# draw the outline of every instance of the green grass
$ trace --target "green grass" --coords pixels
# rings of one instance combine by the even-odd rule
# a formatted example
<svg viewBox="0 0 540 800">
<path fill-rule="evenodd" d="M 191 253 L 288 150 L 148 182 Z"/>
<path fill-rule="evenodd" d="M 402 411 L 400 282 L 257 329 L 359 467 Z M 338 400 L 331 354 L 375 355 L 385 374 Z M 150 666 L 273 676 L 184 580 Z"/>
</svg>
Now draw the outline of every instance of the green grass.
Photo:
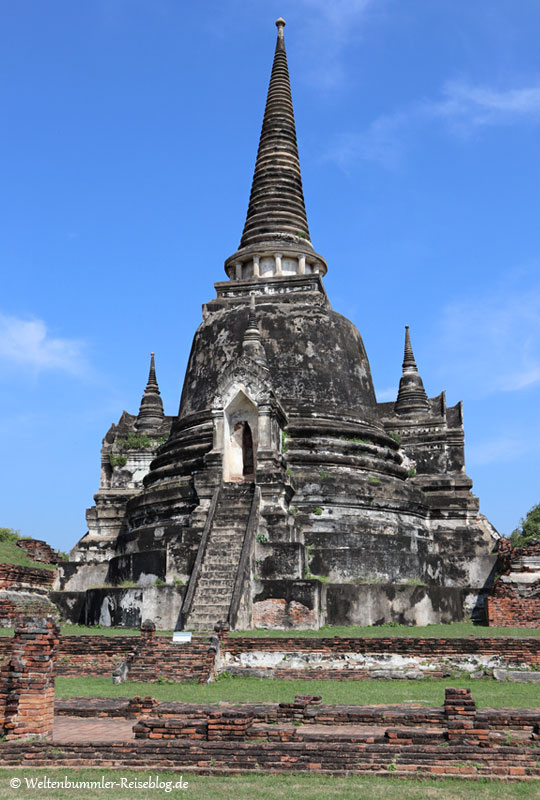
<svg viewBox="0 0 540 800">
<path fill-rule="evenodd" d="M 167 772 L 151 769 L 141 771 L 100 769 L 15 769 L 0 769 L 0 800 L 16 800 L 52 796 L 57 800 L 71 800 L 101 796 L 111 800 L 146 800 L 151 797 L 191 798 L 191 800 L 208 800 L 212 798 L 227 798 L 231 800 L 288 800 L 295 797 L 304 800 L 389 800 L 457 800 L 523 800 L 530 798 L 538 798 L 539 782 L 498 782 L 486 780 L 470 781 L 448 778 L 444 779 L 384 778 L 357 776 L 338 777 L 315 775 L 254 774 L 227 776 L 206 776 L 183 772 Z M 151 777 L 173 784 L 181 779 L 188 782 L 188 789 L 174 789 L 168 792 L 163 789 L 123 789 L 119 787 L 100 791 L 67 789 L 41 790 L 25 788 L 25 779 L 41 780 L 45 774 L 51 780 L 100 781 L 102 776 L 111 781 L 144 781 Z M 11 789 L 8 782 L 15 777 L 22 780 L 23 784 L 20 789 Z"/>
<path fill-rule="evenodd" d="M 445 687 L 470 687 L 478 707 L 514 707 L 521 708 L 540 707 L 540 695 L 537 684 L 521 684 L 496 681 L 489 678 L 470 681 L 466 679 L 382 680 L 353 681 L 260 679 L 251 677 L 225 677 L 204 686 L 194 683 L 141 683 L 129 682 L 119 685 L 113 685 L 111 678 L 75 678 L 57 677 L 56 682 L 56 697 L 90 696 L 95 697 L 112 697 L 151 696 L 161 701 L 176 701 L 202 703 L 226 701 L 233 702 L 291 702 L 296 694 L 310 694 L 321 695 L 324 703 L 336 704 L 376 705 L 412 702 L 422 705 L 435 706 L 443 704 Z"/>
<path fill-rule="evenodd" d="M 11 564 L 48 570 L 54 570 L 56 566 L 40 562 L 34 561 L 27 556 L 24 551 L 14 542 L 4 541 L 0 541 L 0 563 L 7 564 Z"/>
<path fill-rule="evenodd" d="M 523 628 L 490 627 L 469 622 L 421 626 L 394 625 L 390 624 L 373 626 L 325 626 L 318 630 L 305 629 L 297 630 L 276 630 L 256 629 L 230 632 L 231 637 L 285 638 L 292 637 L 321 638 L 330 637 L 378 637 L 407 636 L 423 638 L 464 638 L 472 636 L 478 638 L 504 637 L 527 638 L 540 637 L 540 629 Z M 98 626 L 88 626 L 64 624 L 61 628 L 62 635 L 103 635 L 107 636 L 140 635 L 139 628 L 114 628 Z M 0 635 L 13 635 L 13 628 L 0 628 Z M 173 630 L 156 631 L 158 635 L 172 636 Z M 208 631 L 208 637 L 213 632 Z"/>
<path fill-rule="evenodd" d="M 231 632 L 229 636 L 236 637 L 246 636 L 279 638 L 286 637 L 306 637 L 310 638 L 329 637 L 372 637 L 411 636 L 423 638 L 459 638 L 472 636 L 477 637 L 515 637 L 519 638 L 540 637 L 540 629 L 525 628 L 490 627 L 469 622 L 461 622 L 446 624 L 435 624 L 424 626 L 413 626 L 388 624 L 373 626 L 325 626 L 317 630 L 275 630 L 257 629 Z"/>
</svg>

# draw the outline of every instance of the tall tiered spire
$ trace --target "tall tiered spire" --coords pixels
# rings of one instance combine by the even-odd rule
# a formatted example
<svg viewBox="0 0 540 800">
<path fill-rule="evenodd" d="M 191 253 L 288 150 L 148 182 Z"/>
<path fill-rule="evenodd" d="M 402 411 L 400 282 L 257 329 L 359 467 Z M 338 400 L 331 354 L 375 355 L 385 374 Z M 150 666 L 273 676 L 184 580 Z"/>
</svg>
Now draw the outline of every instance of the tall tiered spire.
<svg viewBox="0 0 540 800">
<path fill-rule="evenodd" d="M 142 432 L 153 431 L 161 425 L 165 417 L 159 388 L 156 377 L 154 354 L 152 351 L 148 381 L 141 401 L 139 413 L 135 425 L 137 430 Z"/>
<path fill-rule="evenodd" d="M 429 407 L 428 399 L 424 388 L 423 383 L 418 371 L 412 348 L 409 331 L 409 326 L 405 325 L 405 337 L 404 358 L 402 368 L 402 372 L 397 399 L 394 406 L 394 410 L 399 414 L 405 414 L 428 411 Z"/>
<path fill-rule="evenodd" d="M 305 207 L 284 35 L 285 21 L 280 17 L 276 22 L 278 34 L 246 220 L 238 251 L 226 261 L 226 270 L 231 278 L 271 277 L 277 275 L 303 274 L 313 272 L 326 273 L 326 263 L 312 249 Z M 272 263 L 261 265 L 261 258 L 276 259 Z"/>
</svg>

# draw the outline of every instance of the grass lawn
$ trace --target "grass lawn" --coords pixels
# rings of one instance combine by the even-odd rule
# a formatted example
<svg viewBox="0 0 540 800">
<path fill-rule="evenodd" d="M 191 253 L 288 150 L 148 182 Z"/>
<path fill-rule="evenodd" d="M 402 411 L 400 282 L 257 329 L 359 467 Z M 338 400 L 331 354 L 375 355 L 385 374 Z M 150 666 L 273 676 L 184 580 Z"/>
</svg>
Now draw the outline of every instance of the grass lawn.
<svg viewBox="0 0 540 800">
<path fill-rule="evenodd" d="M 258 629 L 232 632 L 228 635 L 232 637 L 250 636 L 255 637 L 295 637 L 299 636 L 312 638 L 327 637 L 375 637 L 410 636 L 424 638 L 435 638 L 492 637 L 515 637 L 519 638 L 540 637 L 540 629 L 524 628 L 490 627 L 469 622 L 458 622 L 447 624 L 432 624 L 425 626 L 414 626 L 387 624 L 372 626 L 325 626 L 318 630 L 299 630 L 291 631 Z"/>
<path fill-rule="evenodd" d="M 447 686 L 472 688 L 473 696 L 479 707 L 501 707 L 534 708 L 540 707 L 540 692 L 537 684 L 523 684 L 500 682 L 488 678 L 471 681 L 466 679 L 382 680 L 352 681 L 259 679 L 251 677 L 222 678 L 210 684 L 182 683 L 143 683 L 129 682 L 114 686 L 111 678 L 75 678 L 57 677 L 56 682 L 56 697 L 92 696 L 97 697 L 116 697 L 151 696 L 161 701 L 178 701 L 199 703 L 236 702 L 291 702 L 296 694 L 310 694 L 321 695 L 324 703 L 336 704 L 378 705 L 411 702 L 431 706 L 443 705 L 444 691 Z"/>
<path fill-rule="evenodd" d="M 386 800 L 390 797 L 394 800 L 515 800 L 539 797 L 539 781 L 511 783 L 484 780 L 470 781 L 449 778 L 445 779 L 383 778 L 359 776 L 335 777 L 312 775 L 287 775 L 279 774 L 265 775 L 205 776 L 185 772 L 181 773 L 146 771 L 83 769 L 59 769 L 0 769 L 0 800 L 45 797 L 52 797 L 56 800 L 73 800 L 83 798 L 105 797 L 109 800 L 147 799 L 152 797 L 189 798 L 193 800 L 209 800 L 213 798 L 226 798 L 230 800 L 287 800 L 292 797 L 307 800 Z M 55 788 L 51 790 L 27 788 L 26 779 L 42 780 L 45 774 L 51 781 L 100 781 L 103 775 L 109 781 L 146 781 L 149 777 L 173 784 L 181 779 L 189 784 L 186 789 L 132 789 L 118 787 L 100 790 Z M 9 788 L 12 778 L 21 779 L 21 787 L 16 789 Z"/>
<path fill-rule="evenodd" d="M 523 638 L 540 637 L 540 629 L 523 628 L 490 627 L 469 622 L 421 626 L 394 625 L 390 624 L 375 626 L 325 626 L 318 630 L 274 630 L 258 629 L 230 632 L 231 637 L 247 636 L 252 637 L 270 637 L 274 638 L 293 637 L 322 638 L 329 637 L 377 637 L 408 636 L 427 638 L 462 638 L 471 636 L 480 638 L 499 637 L 512 637 Z M 135 628 L 116 628 L 97 626 L 88 626 L 64 624 L 61 629 L 63 635 L 103 635 L 107 636 L 124 635 L 139 635 L 140 630 Z M 0 635 L 13 635 L 13 628 L 0 628 Z M 172 636 L 173 630 L 156 632 L 160 635 Z"/>
</svg>

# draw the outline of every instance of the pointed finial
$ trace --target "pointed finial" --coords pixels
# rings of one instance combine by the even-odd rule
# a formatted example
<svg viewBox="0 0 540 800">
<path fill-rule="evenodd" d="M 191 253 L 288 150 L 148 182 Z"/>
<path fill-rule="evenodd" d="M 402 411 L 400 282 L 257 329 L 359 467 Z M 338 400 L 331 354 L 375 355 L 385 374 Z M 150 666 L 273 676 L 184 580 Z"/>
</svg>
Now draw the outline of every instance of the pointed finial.
<svg viewBox="0 0 540 800">
<path fill-rule="evenodd" d="M 156 376 L 155 365 L 155 353 L 151 352 L 150 366 L 148 380 L 141 402 L 140 407 L 135 426 L 138 431 L 146 431 L 154 430 L 160 426 L 164 419 L 164 411 Z"/>
<path fill-rule="evenodd" d="M 415 361 L 410 338 L 409 325 L 405 325 L 405 343 L 404 352 L 403 369 L 409 371 L 417 371 L 417 366 Z"/>
<path fill-rule="evenodd" d="M 422 380 L 419 374 L 415 360 L 410 337 L 409 326 L 405 325 L 405 339 L 404 356 L 402 368 L 402 376 L 400 382 L 398 394 L 394 407 L 395 412 L 399 414 L 405 414 L 418 412 L 423 413 L 429 411 L 429 404 Z"/>
</svg>

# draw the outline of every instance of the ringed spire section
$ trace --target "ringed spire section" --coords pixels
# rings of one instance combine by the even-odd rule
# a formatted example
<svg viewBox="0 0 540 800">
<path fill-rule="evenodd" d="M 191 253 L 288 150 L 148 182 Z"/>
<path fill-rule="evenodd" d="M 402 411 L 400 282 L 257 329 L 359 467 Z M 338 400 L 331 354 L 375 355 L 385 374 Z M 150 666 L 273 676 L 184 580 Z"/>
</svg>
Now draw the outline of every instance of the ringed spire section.
<svg viewBox="0 0 540 800">
<path fill-rule="evenodd" d="M 327 268 L 325 260 L 315 252 L 311 243 L 304 199 L 284 34 L 285 21 L 280 17 L 276 22 L 278 33 L 246 220 L 238 251 L 224 262 L 229 278 L 239 280 L 311 274 L 315 273 L 326 274 Z"/>
</svg>

